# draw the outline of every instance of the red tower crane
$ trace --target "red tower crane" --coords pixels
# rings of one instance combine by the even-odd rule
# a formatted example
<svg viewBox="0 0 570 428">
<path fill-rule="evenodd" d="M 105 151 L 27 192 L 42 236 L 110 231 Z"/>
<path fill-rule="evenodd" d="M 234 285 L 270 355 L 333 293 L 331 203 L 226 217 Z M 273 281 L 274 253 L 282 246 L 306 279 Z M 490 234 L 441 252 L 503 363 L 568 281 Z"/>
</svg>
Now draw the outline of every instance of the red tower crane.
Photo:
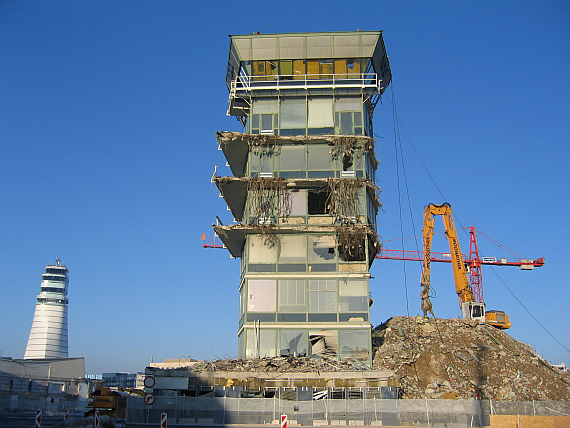
<svg viewBox="0 0 570 428">
<path fill-rule="evenodd" d="M 522 270 L 531 270 L 537 267 L 542 267 L 545 263 L 543 257 L 535 259 L 484 257 L 480 257 L 478 248 L 477 237 L 478 232 L 494 243 L 504 248 L 501 244 L 479 231 L 474 226 L 469 226 L 470 242 L 470 247 L 469 256 L 462 255 L 464 261 L 468 267 L 470 284 L 477 302 L 484 303 L 484 299 L 481 266 L 483 265 L 506 266 L 517 266 Z M 390 260 L 424 261 L 423 252 L 419 251 L 401 250 L 392 250 L 382 248 L 376 258 Z M 445 253 L 431 252 L 431 262 L 442 262 L 451 263 L 452 259 L 450 253 Z"/>
</svg>

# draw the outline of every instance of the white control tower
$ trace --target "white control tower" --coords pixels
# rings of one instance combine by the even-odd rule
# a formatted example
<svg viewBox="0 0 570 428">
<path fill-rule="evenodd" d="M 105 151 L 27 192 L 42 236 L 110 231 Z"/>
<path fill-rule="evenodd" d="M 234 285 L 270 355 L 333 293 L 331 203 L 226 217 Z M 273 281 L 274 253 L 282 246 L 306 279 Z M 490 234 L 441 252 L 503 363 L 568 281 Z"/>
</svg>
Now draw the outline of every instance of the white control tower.
<svg viewBox="0 0 570 428">
<path fill-rule="evenodd" d="M 68 270 L 56 257 L 56 264 L 46 266 L 42 279 L 40 293 L 37 297 L 36 307 L 33 322 L 26 349 L 24 359 L 68 358 L 68 300 L 67 296 L 68 288 Z"/>
</svg>

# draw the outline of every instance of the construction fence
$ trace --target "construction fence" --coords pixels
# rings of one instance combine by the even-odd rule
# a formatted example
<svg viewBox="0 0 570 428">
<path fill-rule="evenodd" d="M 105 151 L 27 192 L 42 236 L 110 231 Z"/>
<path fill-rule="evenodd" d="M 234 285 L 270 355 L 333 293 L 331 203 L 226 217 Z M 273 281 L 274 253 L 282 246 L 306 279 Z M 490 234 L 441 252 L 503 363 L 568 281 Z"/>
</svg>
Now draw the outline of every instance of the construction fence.
<svg viewBox="0 0 570 428">
<path fill-rule="evenodd" d="M 487 426 L 498 423 L 491 420 L 491 415 L 520 417 L 527 416 L 551 417 L 560 421 L 570 417 L 570 402 L 550 401 L 504 401 L 482 400 L 407 399 L 403 400 L 377 397 L 367 398 L 354 398 L 349 395 L 343 398 L 323 398 L 305 400 L 297 395 L 296 399 L 284 399 L 283 395 L 270 398 L 250 398 L 226 396 L 157 396 L 152 405 L 147 405 L 142 397 L 128 397 L 126 423 L 160 426 L 161 413 L 166 412 L 168 416 L 168 426 L 179 426 L 238 424 L 266 424 L 278 426 L 281 415 L 287 415 L 290 425 L 312 426 L 327 425 L 345 426 L 349 425 L 390 426 L 425 426 L 457 428 Z M 0 398 L 0 410 L 13 412 L 42 410 L 47 413 L 62 413 L 66 408 L 73 413 L 83 413 L 87 402 L 57 398 L 53 401 L 48 397 L 14 395 Z"/>
<path fill-rule="evenodd" d="M 81 412 L 85 409 L 87 402 L 86 400 L 71 399 L 65 399 L 61 397 L 42 396 L 32 395 L 18 395 L 14 394 L 7 397 L 0 397 L 0 411 L 21 412 L 28 412 L 40 409 L 46 412 L 60 413 L 67 409 L 73 412 Z"/>
<path fill-rule="evenodd" d="M 547 415 L 551 416 L 570 415 L 570 402 L 500 402 L 475 400 L 411 399 L 406 400 L 369 398 L 361 399 L 333 399 L 325 398 L 308 401 L 293 401 L 276 398 L 248 398 L 203 396 L 199 397 L 157 397 L 152 405 L 147 405 L 142 398 L 130 398 L 128 402 L 126 423 L 131 423 L 156 425 L 160 423 L 161 412 L 167 412 L 169 426 L 243 424 L 262 424 L 279 425 L 281 415 L 287 415 L 289 424 L 305 426 L 337 425 L 402 426 L 465 427 L 477 427 L 490 425 L 490 415 Z"/>
</svg>

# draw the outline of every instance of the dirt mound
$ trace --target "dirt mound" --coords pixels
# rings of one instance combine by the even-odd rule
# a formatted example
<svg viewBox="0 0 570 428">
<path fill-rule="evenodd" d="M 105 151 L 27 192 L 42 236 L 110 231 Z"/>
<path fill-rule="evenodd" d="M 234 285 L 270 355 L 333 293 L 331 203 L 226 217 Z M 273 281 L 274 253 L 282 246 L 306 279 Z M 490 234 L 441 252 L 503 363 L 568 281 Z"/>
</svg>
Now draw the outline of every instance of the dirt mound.
<svg viewBox="0 0 570 428">
<path fill-rule="evenodd" d="M 507 333 L 489 325 L 458 319 L 444 319 L 416 317 L 393 317 L 373 330 L 373 366 L 374 370 L 387 369 L 394 370 L 399 374 L 402 398 L 471 398 L 475 397 L 517 401 L 546 400 L 570 401 L 570 375 L 562 372 L 543 359 L 528 345 L 514 339 Z"/>
</svg>

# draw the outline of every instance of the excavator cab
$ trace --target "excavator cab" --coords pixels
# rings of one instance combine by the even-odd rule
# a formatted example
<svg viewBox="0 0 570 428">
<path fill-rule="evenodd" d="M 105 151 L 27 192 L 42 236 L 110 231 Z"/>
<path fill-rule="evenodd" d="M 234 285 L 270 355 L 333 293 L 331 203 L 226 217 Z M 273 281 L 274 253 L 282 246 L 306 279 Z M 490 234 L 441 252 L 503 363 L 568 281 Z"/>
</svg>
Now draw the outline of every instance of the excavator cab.
<svg viewBox="0 0 570 428">
<path fill-rule="evenodd" d="M 486 320 L 485 304 L 477 302 L 464 302 L 462 306 L 462 315 L 463 319 L 467 319 L 476 320 L 481 322 L 485 322 Z"/>
</svg>

